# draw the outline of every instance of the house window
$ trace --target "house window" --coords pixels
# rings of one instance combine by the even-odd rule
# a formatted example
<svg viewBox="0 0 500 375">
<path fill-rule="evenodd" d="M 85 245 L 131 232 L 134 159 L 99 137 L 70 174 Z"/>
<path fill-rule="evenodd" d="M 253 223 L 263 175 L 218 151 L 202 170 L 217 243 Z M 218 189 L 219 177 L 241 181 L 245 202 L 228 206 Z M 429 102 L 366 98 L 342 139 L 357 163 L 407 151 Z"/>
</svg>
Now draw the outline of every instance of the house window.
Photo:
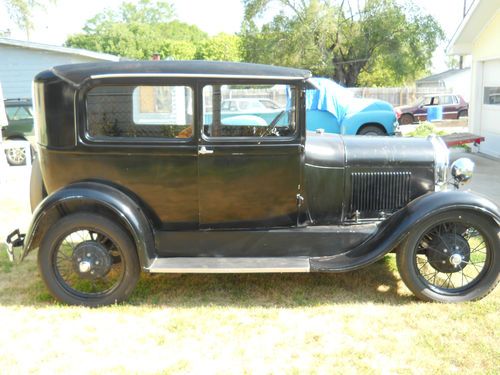
<svg viewBox="0 0 500 375">
<path fill-rule="evenodd" d="M 87 95 L 87 132 L 93 138 L 191 138 L 193 131 L 193 113 L 192 88 L 184 86 L 100 86 L 90 90 Z"/>
<path fill-rule="evenodd" d="M 485 87 L 484 90 L 484 104 L 495 105 L 500 105 L 500 86 L 495 86 L 497 87 Z"/>
</svg>

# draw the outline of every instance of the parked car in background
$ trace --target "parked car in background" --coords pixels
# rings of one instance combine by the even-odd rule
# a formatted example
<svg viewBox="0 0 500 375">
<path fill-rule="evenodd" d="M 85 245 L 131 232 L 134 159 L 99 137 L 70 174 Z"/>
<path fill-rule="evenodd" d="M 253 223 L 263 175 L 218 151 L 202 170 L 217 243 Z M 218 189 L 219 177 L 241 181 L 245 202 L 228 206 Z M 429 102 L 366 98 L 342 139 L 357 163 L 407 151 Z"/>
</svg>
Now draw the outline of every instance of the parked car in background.
<svg viewBox="0 0 500 375">
<path fill-rule="evenodd" d="M 311 88 L 306 91 L 306 116 L 307 130 L 314 131 L 321 129 L 327 133 L 351 135 L 393 135 L 399 132 L 398 126 L 397 115 L 393 107 L 390 103 L 381 100 L 356 98 L 353 93 L 329 79 L 323 78 L 310 78 L 310 83 L 315 86 L 315 90 Z"/>
<path fill-rule="evenodd" d="M 222 112 L 235 112 L 240 113 L 265 111 L 269 110 L 273 111 L 281 108 L 279 104 L 272 100 L 267 98 L 236 98 L 232 99 L 227 99 L 222 101 L 221 108 Z"/>
<path fill-rule="evenodd" d="M 34 125 L 32 107 L 32 103 L 30 99 L 6 99 L 4 103 L 8 122 L 7 126 L 2 127 L 2 140 L 15 140 L 32 141 L 34 136 Z M 26 152 L 24 147 L 17 148 L 13 147 L 5 150 L 7 160 L 9 164 L 14 166 L 26 164 Z"/>
<path fill-rule="evenodd" d="M 17 229 L 7 237 L 9 257 L 14 258 L 13 246 L 23 247 L 21 259 L 38 248 L 38 264 L 43 281 L 54 297 L 66 303 L 93 306 L 112 304 L 128 298 L 142 272 L 157 273 L 346 272 L 368 266 L 394 250 L 402 280 L 420 299 L 447 302 L 475 300 L 486 296 L 498 284 L 500 267 L 499 208 L 486 198 L 456 189 L 472 177 L 473 162 L 463 158 L 454 162 L 448 175 L 449 152 L 441 138 L 362 137 L 306 131 L 306 93 L 313 84 L 310 71 L 280 67 L 238 63 L 199 61 L 127 62 L 75 64 L 56 67 L 35 76 L 34 88 L 37 116 L 39 160 L 33 163 L 31 185 L 32 220 L 25 237 Z M 241 86 L 250 93 L 259 92 L 290 98 L 285 109 L 261 117 L 246 114 L 223 118 L 221 98 L 241 94 Z"/>
<path fill-rule="evenodd" d="M 433 106 L 443 106 L 443 119 L 457 119 L 468 116 L 468 104 L 461 95 L 451 94 L 439 94 L 437 95 L 427 95 L 420 98 L 412 105 L 395 107 L 395 109 L 399 116 L 399 122 L 401 125 L 410 124 L 421 121 L 427 121 L 427 108 Z"/>
</svg>

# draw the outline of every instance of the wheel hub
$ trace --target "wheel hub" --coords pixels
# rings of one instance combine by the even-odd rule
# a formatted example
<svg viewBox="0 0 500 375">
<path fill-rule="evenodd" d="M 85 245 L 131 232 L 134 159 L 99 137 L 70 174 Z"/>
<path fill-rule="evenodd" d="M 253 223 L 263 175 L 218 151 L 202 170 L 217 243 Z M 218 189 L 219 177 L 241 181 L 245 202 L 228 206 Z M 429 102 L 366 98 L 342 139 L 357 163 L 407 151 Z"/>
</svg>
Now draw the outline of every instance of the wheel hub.
<svg viewBox="0 0 500 375">
<path fill-rule="evenodd" d="M 470 258 L 470 247 L 468 241 L 461 235 L 453 233 L 445 233 L 433 238 L 429 243 L 429 248 L 426 253 L 429 261 L 432 267 L 441 272 L 448 273 L 452 273 L 460 271 L 466 266 Z"/>
<path fill-rule="evenodd" d="M 108 273 L 112 265 L 112 259 L 107 249 L 101 244 L 95 241 L 85 241 L 79 244 L 74 248 L 72 259 L 75 272 L 81 277 L 87 279 L 95 279 L 103 277 Z"/>
</svg>

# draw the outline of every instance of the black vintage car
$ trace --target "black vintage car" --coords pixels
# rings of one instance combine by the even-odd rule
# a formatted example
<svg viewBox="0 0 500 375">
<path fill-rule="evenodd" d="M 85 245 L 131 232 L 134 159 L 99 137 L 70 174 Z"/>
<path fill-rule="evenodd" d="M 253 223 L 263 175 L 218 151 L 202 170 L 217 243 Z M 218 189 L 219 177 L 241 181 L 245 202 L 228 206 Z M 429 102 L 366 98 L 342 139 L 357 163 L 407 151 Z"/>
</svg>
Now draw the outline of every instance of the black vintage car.
<svg viewBox="0 0 500 375">
<path fill-rule="evenodd" d="M 12 245 L 23 247 L 22 258 L 38 248 L 38 263 L 45 285 L 56 298 L 69 304 L 103 305 L 126 299 L 132 293 L 141 271 L 155 273 L 302 272 L 343 272 L 362 268 L 396 250 L 397 262 L 403 281 L 419 299 L 452 302 L 480 299 L 492 291 L 500 279 L 499 209 L 483 197 L 456 189 L 471 176 L 473 165 L 468 159 L 458 160 L 448 169 L 448 150 L 440 138 L 418 139 L 394 137 L 344 136 L 305 132 L 305 91 L 312 89 L 309 71 L 270 66 L 220 62 L 129 62 L 65 65 L 42 72 L 34 79 L 38 156 L 33 168 L 31 196 L 34 215 L 26 237 L 15 231 L 8 239 Z M 247 107 L 239 112 L 223 110 L 221 102 L 236 98 L 266 98 L 276 103 L 275 108 Z"/>
</svg>

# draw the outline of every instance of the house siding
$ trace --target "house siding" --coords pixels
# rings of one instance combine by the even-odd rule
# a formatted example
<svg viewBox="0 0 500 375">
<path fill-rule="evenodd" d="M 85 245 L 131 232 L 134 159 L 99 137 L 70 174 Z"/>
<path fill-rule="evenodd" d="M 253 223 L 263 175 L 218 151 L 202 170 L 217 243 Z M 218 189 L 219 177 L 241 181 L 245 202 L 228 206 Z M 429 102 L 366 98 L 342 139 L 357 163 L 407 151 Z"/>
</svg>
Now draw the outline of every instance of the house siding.
<svg viewBox="0 0 500 375">
<path fill-rule="evenodd" d="M 57 65 L 102 61 L 89 57 L 56 52 L 5 45 L 0 45 L 0 80 L 3 90 L 4 98 L 31 98 L 32 92 L 32 82 L 35 75 L 42 71 Z"/>
</svg>

